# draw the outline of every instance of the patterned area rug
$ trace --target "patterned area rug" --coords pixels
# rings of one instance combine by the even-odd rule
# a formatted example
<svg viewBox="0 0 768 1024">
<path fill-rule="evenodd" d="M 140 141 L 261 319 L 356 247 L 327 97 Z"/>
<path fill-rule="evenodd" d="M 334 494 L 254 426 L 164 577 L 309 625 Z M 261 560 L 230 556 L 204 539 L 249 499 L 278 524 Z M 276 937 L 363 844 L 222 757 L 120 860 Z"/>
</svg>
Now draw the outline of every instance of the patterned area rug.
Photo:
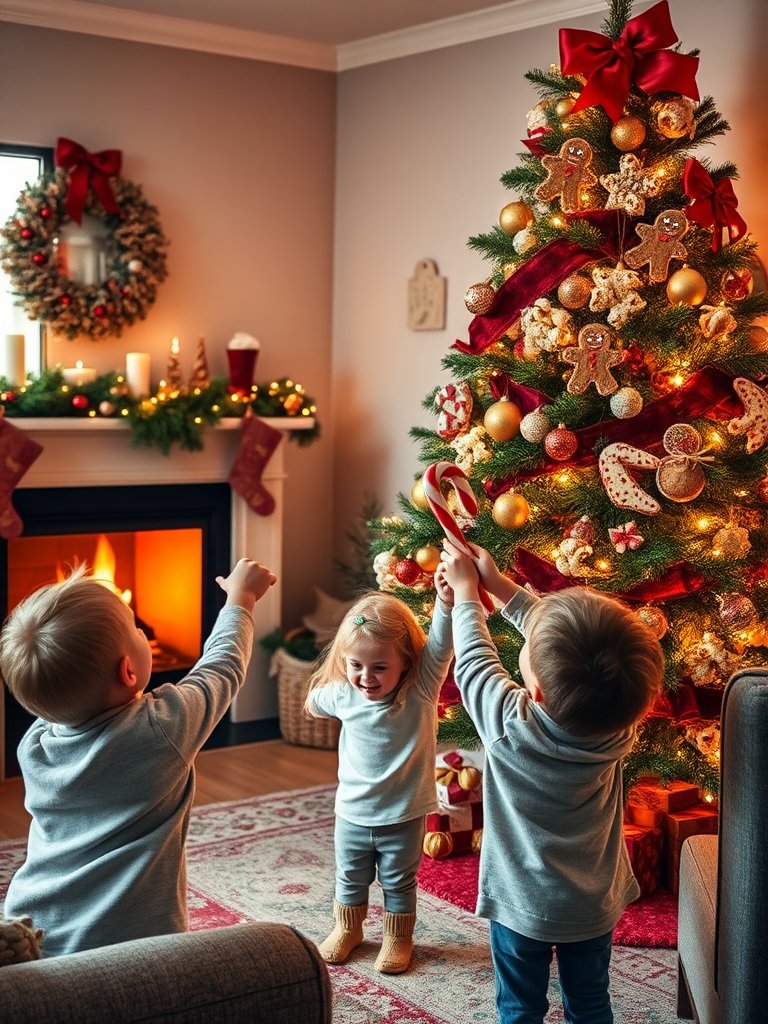
<svg viewBox="0 0 768 1024">
<path fill-rule="evenodd" d="M 317 942 L 330 931 L 333 872 L 333 786 L 320 787 L 194 809 L 188 845 L 191 922 L 194 929 L 216 927 L 253 919 L 289 922 Z M 423 889 L 420 893 L 413 968 L 403 976 L 383 976 L 374 971 L 373 964 L 381 938 L 382 905 L 380 889 L 373 887 L 366 931 L 367 939 L 346 965 L 331 968 L 335 1002 L 334 1024 L 493 1024 L 496 1020 L 492 969 L 488 945 L 488 924 L 463 908 Z M 612 963 L 612 991 L 616 1024 L 675 1024 L 676 952 L 670 949 L 615 946 Z M 0 844 L 0 897 L 24 854 L 24 840 Z M 546 1024 L 560 1024 L 564 1021 L 554 966 Z"/>
</svg>

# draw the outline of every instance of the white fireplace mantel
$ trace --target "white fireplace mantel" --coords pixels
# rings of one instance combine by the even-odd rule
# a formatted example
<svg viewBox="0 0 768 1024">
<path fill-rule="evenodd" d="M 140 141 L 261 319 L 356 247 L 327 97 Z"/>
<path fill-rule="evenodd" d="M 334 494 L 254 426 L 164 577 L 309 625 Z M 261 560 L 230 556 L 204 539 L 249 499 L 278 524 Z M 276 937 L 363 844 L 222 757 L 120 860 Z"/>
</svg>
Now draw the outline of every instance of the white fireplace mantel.
<svg viewBox="0 0 768 1024">
<path fill-rule="evenodd" d="M 13 424 L 44 447 L 42 452 L 18 484 L 19 488 L 54 488 L 209 483 L 226 482 L 239 447 L 241 418 L 225 418 L 203 434 L 204 450 L 191 452 L 174 448 L 167 456 L 153 448 L 133 446 L 129 423 L 118 419 L 94 418 L 13 418 Z M 254 608 L 255 636 L 254 651 L 245 684 L 232 706 L 231 716 L 234 723 L 277 717 L 277 694 L 268 674 L 269 655 L 257 641 L 280 624 L 283 517 L 284 444 L 280 442 L 267 465 L 262 480 L 277 504 L 271 516 L 258 516 L 233 490 L 231 521 L 232 564 L 243 555 L 253 558 L 277 572 L 278 581 Z M 263 418 L 271 426 L 284 432 L 312 429 L 315 420 L 308 418 Z"/>
</svg>

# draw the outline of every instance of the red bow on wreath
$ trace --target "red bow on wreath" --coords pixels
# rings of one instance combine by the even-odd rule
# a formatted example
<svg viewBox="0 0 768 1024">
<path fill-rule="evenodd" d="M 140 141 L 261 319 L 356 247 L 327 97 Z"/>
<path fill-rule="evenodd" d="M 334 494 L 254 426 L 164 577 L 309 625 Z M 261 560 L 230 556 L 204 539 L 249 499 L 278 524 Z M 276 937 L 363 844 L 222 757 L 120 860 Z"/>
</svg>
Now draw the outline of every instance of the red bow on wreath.
<svg viewBox="0 0 768 1024">
<path fill-rule="evenodd" d="M 80 225 L 90 186 L 106 212 L 110 214 L 118 214 L 120 210 L 113 193 L 109 178 L 118 176 L 121 168 L 121 151 L 113 149 L 90 154 L 79 144 L 67 138 L 58 138 L 55 153 L 55 164 L 70 171 L 66 204 L 67 216 Z"/>
<path fill-rule="evenodd" d="M 601 105 L 613 122 L 620 119 L 632 82 L 649 95 L 664 91 L 680 93 L 695 100 L 700 99 L 695 79 L 699 58 L 666 49 L 677 42 L 666 0 L 663 1 L 627 22 L 620 37 L 615 40 L 596 32 L 574 29 L 560 29 L 559 37 L 562 72 L 567 75 L 586 74 L 589 78 L 573 108 L 573 112 L 592 106 Z"/>
<path fill-rule="evenodd" d="M 722 245 L 722 228 L 727 229 L 730 242 L 735 242 L 747 232 L 747 224 L 736 210 L 738 203 L 730 178 L 723 177 L 715 181 L 701 164 L 694 158 L 689 158 L 686 162 L 682 178 L 684 192 L 693 202 L 685 208 L 686 215 L 704 227 L 712 227 L 713 231 L 711 248 L 713 252 L 718 252 Z"/>
</svg>

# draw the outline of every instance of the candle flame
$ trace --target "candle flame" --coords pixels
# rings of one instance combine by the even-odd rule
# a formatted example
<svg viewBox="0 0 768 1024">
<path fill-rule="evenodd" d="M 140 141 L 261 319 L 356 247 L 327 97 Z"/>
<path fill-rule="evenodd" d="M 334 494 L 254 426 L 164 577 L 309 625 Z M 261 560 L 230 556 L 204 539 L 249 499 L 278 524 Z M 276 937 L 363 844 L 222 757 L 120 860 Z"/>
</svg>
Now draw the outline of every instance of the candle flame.
<svg viewBox="0 0 768 1024">
<path fill-rule="evenodd" d="M 176 355 L 178 355 L 180 350 L 180 343 L 178 337 L 173 337 L 171 344 L 171 352 Z"/>
<path fill-rule="evenodd" d="M 82 369 L 84 365 L 82 360 L 77 360 L 75 364 L 76 369 L 80 370 L 81 369 Z"/>
</svg>

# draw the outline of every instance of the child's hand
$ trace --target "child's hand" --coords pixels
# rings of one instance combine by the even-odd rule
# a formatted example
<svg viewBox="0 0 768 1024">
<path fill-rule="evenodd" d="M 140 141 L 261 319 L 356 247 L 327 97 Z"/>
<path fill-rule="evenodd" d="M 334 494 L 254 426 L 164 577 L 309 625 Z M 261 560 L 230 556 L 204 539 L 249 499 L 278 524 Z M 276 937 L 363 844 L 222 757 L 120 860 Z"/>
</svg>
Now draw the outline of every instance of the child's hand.
<svg viewBox="0 0 768 1024">
<path fill-rule="evenodd" d="M 440 600 L 448 607 L 452 608 L 454 604 L 454 591 L 448 583 L 442 570 L 442 562 L 435 572 L 434 578 L 435 588 Z"/>
<path fill-rule="evenodd" d="M 468 544 L 472 551 L 481 582 L 487 591 L 505 603 L 509 600 L 519 588 L 511 579 L 500 571 L 491 554 L 481 546 L 474 544 Z"/>
<path fill-rule="evenodd" d="M 473 560 L 450 541 L 445 538 L 436 577 L 440 575 L 452 590 L 456 602 L 479 600 L 479 577 L 477 568 Z"/>
<path fill-rule="evenodd" d="M 241 558 L 227 577 L 218 576 L 215 581 L 227 594 L 226 604 L 243 606 L 246 610 L 251 611 L 256 603 L 272 585 L 276 582 L 277 578 L 275 574 L 257 562 L 247 558 Z"/>
</svg>

